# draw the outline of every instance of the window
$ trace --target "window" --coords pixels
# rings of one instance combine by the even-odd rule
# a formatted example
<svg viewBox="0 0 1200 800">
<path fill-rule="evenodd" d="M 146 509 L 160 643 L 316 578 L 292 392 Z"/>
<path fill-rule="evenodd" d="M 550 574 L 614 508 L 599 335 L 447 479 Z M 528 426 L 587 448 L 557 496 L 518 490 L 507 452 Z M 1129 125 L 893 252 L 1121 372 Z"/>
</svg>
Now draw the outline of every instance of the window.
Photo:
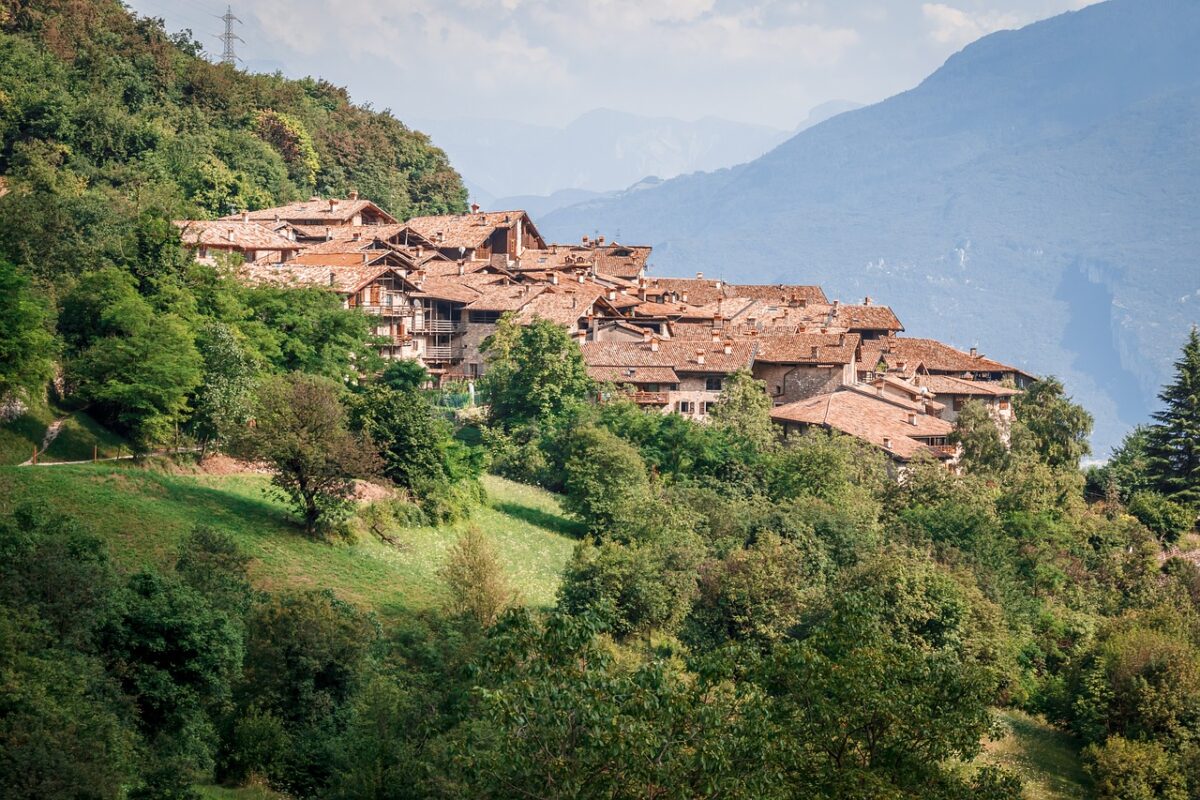
<svg viewBox="0 0 1200 800">
<path fill-rule="evenodd" d="M 643 385 L 638 389 L 641 391 L 653 393 L 656 393 L 660 391 L 660 385 L 656 383 L 648 383 Z"/>
<path fill-rule="evenodd" d="M 964 408 L 965 401 L 963 397 L 953 397 L 953 409 L 956 411 L 960 411 Z"/>
<path fill-rule="evenodd" d="M 705 387 L 707 391 L 721 391 L 723 380 L 721 376 L 708 376 L 705 380 Z"/>
<path fill-rule="evenodd" d="M 676 405 L 678 413 L 691 415 L 690 414 L 694 413 L 695 405 L 693 401 L 680 400 Z"/>
<path fill-rule="evenodd" d="M 1008 410 L 1010 405 L 1009 401 L 1006 399 L 999 399 L 999 408 L 1002 410 Z"/>
<path fill-rule="evenodd" d="M 710 413 L 712 409 L 716 404 L 715 402 L 703 402 L 701 409 L 701 415 L 706 416 Z"/>
<path fill-rule="evenodd" d="M 199 258 L 203 259 L 208 257 L 208 247 L 199 247 Z"/>
</svg>

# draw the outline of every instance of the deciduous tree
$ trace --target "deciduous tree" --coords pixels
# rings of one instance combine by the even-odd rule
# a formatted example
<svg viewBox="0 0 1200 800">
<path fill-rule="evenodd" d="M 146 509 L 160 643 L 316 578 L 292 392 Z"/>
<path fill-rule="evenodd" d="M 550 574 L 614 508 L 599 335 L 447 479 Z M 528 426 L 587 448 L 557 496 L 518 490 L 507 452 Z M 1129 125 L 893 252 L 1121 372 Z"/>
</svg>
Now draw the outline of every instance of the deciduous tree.
<svg viewBox="0 0 1200 800">
<path fill-rule="evenodd" d="M 378 472 L 380 462 L 373 445 L 350 433 L 346 426 L 346 416 L 336 384 L 314 375 L 292 374 L 267 380 L 260 389 L 252 427 L 244 429 L 236 440 L 234 450 L 247 458 L 267 462 L 273 471 L 273 483 L 301 511 L 306 532 L 330 531 L 349 511 L 356 478 L 368 477 Z"/>
</svg>

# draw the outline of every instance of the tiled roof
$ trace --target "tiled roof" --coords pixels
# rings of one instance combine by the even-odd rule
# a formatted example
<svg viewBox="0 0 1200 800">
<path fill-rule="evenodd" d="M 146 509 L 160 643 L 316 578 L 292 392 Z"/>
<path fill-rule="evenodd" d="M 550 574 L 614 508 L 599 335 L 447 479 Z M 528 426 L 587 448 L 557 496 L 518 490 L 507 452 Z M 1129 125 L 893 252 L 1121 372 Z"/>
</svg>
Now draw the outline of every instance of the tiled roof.
<svg viewBox="0 0 1200 800">
<path fill-rule="evenodd" d="M 585 342 L 582 346 L 585 361 L 591 366 L 625 367 L 657 366 L 674 368 L 676 372 L 731 373 L 751 365 L 753 356 L 753 346 L 747 342 L 735 342 L 731 344 L 729 354 L 724 351 L 724 343 L 715 343 L 696 340 L 661 340 L 656 351 L 650 342 Z M 702 350 L 704 364 L 699 363 L 698 353 Z"/>
<path fill-rule="evenodd" d="M 367 250 L 360 252 L 303 252 L 287 262 L 296 265 L 306 265 L 323 266 L 339 268 L 375 263 L 387 260 L 392 255 L 390 251 L 380 250 Z"/>
<path fill-rule="evenodd" d="M 361 265 L 331 269 L 327 266 L 305 265 L 294 265 L 291 261 L 282 264 L 268 265 L 259 263 L 244 265 L 239 271 L 239 275 L 245 282 L 286 287 L 310 287 L 325 288 L 343 294 L 354 292 L 386 273 L 393 271 L 391 267 L 367 265 Z"/>
<path fill-rule="evenodd" d="M 772 285 L 728 284 L 723 288 L 727 297 L 743 297 L 760 300 L 775 301 L 781 303 L 804 301 L 813 304 L 829 304 L 826 296 L 821 287 L 814 285 L 788 285 L 782 284 Z"/>
<path fill-rule="evenodd" d="M 361 199 L 329 199 L 314 198 L 307 200 L 293 203 L 282 206 L 245 212 L 250 220 L 285 220 L 302 225 L 318 225 L 322 223 L 343 224 L 352 220 L 355 215 L 366 212 L 380 216 L 385 222 L 396 223 L 396 219 L 369 200 Z M 241 219 L 244 214 L 235 214 L 222 218 L 228 220 Z"/>
<path fill-rule="evenodd" d="M 1005 386 L 993 381 L 980 381 L 966 380 L 950 376 L 938 375 L 917 375 L 914 380 L 918 386 L 926 388 L 935 395 L 961 395 L 999 397 L 1010 397 L 1020 393 L 1017 389 Z"/>
<path fill-rule="evenodd" d="M 949 436 L 954 425 L 937 417 L 909 410 L 898 404 L 853 388 L 845 389 L 779 406 L 772 410 L 771 415 L 775 421 L 801 423 L 834 429 L 868 442 L 902 460 L 909 460 L 920 454 L 943 455 L 913 437 L 931 438 Z"/>
<path fill-rule="evenodd" d="M 904 362 L 906 369 L 918 364 L 923 364 L 926 370 L 938 372 L 1015 372 L 1026 374 L 1021 370 L 987 358 L 981 355 L 974 356 L 932 339 L 894 336 L 883 339 L 863 341 L 863 364 L 869 366 L 876 364 L 882 355 L 890 367 Z"/>
<path fill-rule="evenodd" d="M 904 329 L 898 318 L 888 306 L 880 305 L 840 305 L 830 310 L 829 323 L 852 330 L 866 330 L 898 332 Z"/>
<path fill-rule="evenodd" d="M 536 229 L 523 210 L 483 212 L 467 214 L 415 217 L 406 221 L 406 225 L 439 247 L 453 247 L 476 248 L 484 244 L 496 229 L 510 227 L 523 218 L 528 231 L 538 237 Z"/>
<path fill-rule="evenodd" d="M 645 383 L 674 384 L 679 382 L 679 377 L 673 368 L 660 366 L 646 366 L 626 367 L 589 365 L 587 369 L 590 376 L 595 380 L 600 382 L 625 383 Z"/>
<path fill-rule="evenodd" d="M 755 360 L 773 363 L 804 363 L 849 364 L 853 362 L 860 337 L 856 334 L 834 334 L 800 333 L 779 335 L 762 335 L 754 337 L 757 347 Z"/>
<path fill-rule="evenodd" d="M 518 320 L 524 322 L 540 318 L 564 325 L 572 325 L 588 313 L 593 304 L 599 299 L 602 293 L 598 288 L 586 286 L 573 287 L 567 286 L 539 293 L 522 306 L 517 315 Z"/>
<path fill-rule="evenodd" d="M 274 232 L 267 226 L 252 222 L 239 221 L 225 220 L 204 221 L 198 220 L 178 220 L 173 223 L 180 231 L 181 239 L 185 245 L 196 247 L 232 248 L 242 250 L 266 250 L 283 251 L 300 250 L 300 245 L 281 235 Z"/>
</svg>

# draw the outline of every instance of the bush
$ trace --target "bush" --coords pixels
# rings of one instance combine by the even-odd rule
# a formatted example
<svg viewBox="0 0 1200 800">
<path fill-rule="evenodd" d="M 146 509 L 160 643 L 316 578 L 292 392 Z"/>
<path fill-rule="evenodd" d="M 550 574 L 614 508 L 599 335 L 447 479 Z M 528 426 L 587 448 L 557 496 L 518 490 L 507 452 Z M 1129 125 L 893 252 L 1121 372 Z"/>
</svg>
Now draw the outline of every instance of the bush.
<svg viewBox="0 0 1200 800">
<path fill-rule="evenodd" d="M 1091 745 L 1085 751 L 1086 769 L 1095 782 L 1095 795 L 1098 800 L 1189 800 L 1185 776 L 1180 772 L 1179 765 L 1160 743 L 1128 740 L 1114 735 L 1102 745 Z"/>
<path fill-rule="evenodd" d="M 1158 493 L 1150 491 L 1139 491 L 1130 498 L 1127 510 L 1152 532 L 1164 544 L 1173 544 L 1185 533 L 1189 531 L 1195 526 L 1196 514 L 1186 507 L 1172 501 Z"/>
</svg>

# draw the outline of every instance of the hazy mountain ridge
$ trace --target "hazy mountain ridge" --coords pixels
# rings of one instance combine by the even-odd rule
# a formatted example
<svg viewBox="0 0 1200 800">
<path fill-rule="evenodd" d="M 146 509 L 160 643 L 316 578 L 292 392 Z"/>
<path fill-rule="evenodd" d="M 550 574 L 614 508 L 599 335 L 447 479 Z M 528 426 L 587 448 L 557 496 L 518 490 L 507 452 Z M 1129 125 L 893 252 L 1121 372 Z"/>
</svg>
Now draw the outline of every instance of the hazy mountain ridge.
<svg viewBox="0 0 1200 800">
<path fill-rule="evenodd" d="M 493 197 L 533 195 L 547 196 L 564 189 L 579 189 L 597 192 L 620 190 L 650 174 L 668 177 L 750 161 L 787 139 L 790 132 L 711 117 L 690 121 L 661 117 L 649 117 L 598 108 L 583 115 L 561 128 L 510 121 L 484 119 L 422 122 L 421 128 L 431 134 L 448 152 L 454 165 L 475 185 Z"/>
<path fill-rule="evenodd" d="M 1191 44 L 1200 32 L 1200 6 L 1178 0 L 1115 0 L 1016 30 L 994 34 L 964 49 L 913 90 L 815 126 L 745 166 L 675 179 L 653 190 L 589 202 L 551 214 L 540 227 L 553 238 L 572 239 L 581 231 L 622 232 L 622 239 L 657 245 L 656 270 L 661 274 L 697 271 L 746 280 L 812 280 L 847 298 L 871 294 L 893 304 L 913 333 L 939 336 L 963 346 L 978 343 L 988 352 L 1037 372 L 1058 372 L 1098 417 L 1098 451 L 1113 443 L 1123 427 L 1144 417 L 1200 299 L 1180 300 L 1200 289 L 1200 235 L 1193 224 L 1200 206 L 1200 69 Z M 731 259 L 730 241 L 744 242 Z"/>
</svg>

